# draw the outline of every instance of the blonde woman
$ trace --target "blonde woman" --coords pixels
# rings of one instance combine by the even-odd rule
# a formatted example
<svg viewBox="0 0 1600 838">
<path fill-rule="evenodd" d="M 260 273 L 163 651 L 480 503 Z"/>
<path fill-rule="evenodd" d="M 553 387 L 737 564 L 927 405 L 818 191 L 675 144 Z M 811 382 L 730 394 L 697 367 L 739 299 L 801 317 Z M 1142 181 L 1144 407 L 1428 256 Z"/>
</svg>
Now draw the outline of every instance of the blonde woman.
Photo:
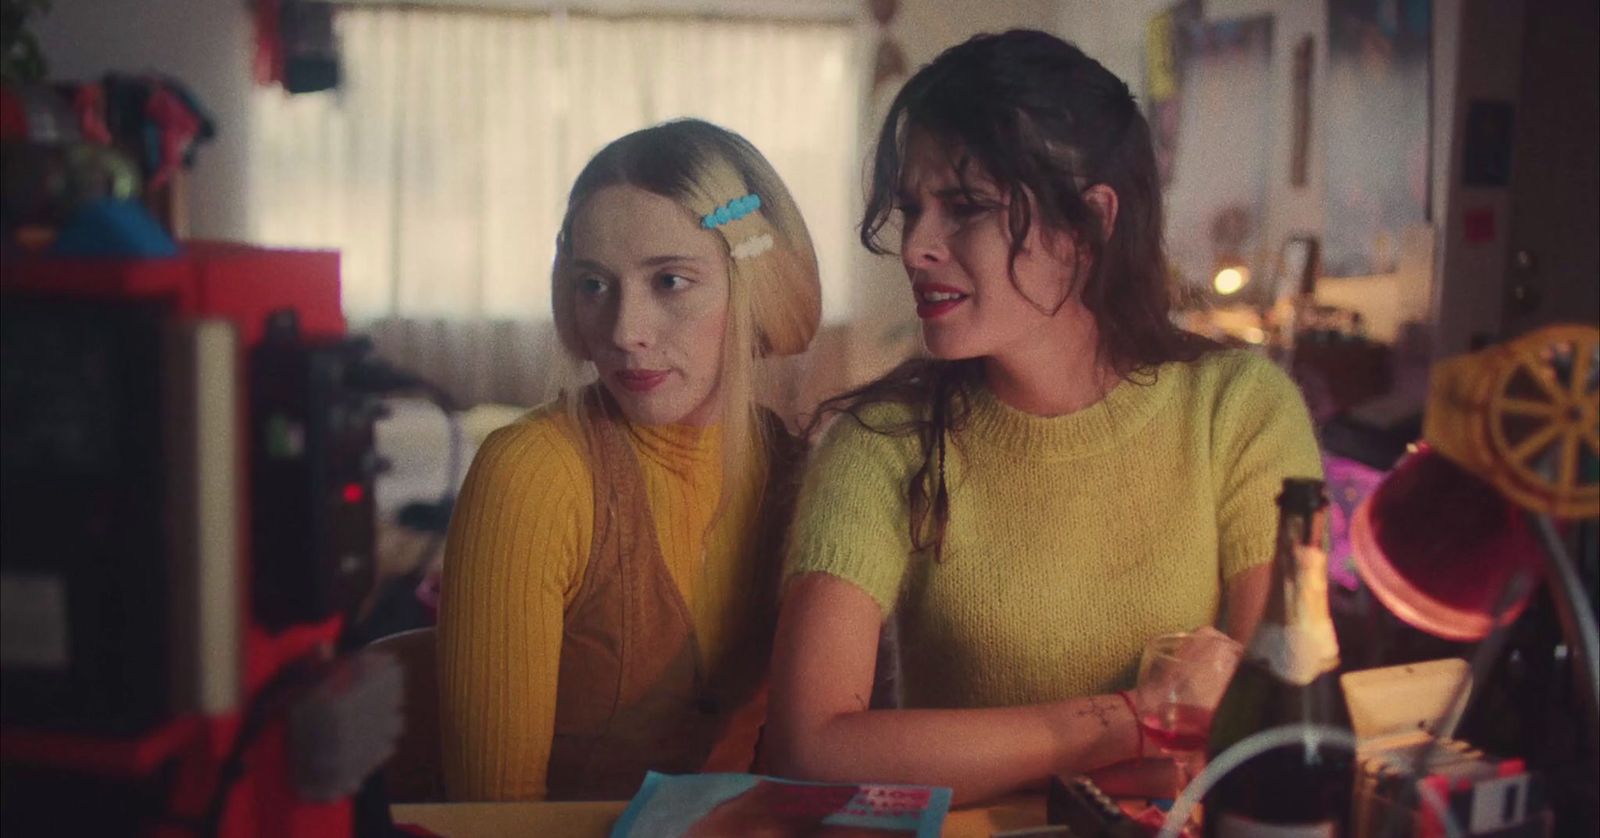
<svg viewBox="0 0 1600 838">
<path fill-rule="evenodd" d="M 820 289 L 812 243 L 789 192 L 763 156 L 743 138 L 706 122 L 685 119 L 641 130 L 610 143 L 587 164 L 572 188 L 558 241 L 552 296 L 560 340 L 572 359 L 591 366 L 599 379 L 491 435 L 477 455 L 456 507 L 448 538 L 439 625 L 441 724 L 446 792 L 454 800 L 620 799 L 632 795 L 647 771 L 748 770 L 764 711 L 764 678 L 773 625 L 786 478 L 798 467 L 798 445 L 756 399 L 761 358 L 803 352 L 819 325 Z"/>
</svg>

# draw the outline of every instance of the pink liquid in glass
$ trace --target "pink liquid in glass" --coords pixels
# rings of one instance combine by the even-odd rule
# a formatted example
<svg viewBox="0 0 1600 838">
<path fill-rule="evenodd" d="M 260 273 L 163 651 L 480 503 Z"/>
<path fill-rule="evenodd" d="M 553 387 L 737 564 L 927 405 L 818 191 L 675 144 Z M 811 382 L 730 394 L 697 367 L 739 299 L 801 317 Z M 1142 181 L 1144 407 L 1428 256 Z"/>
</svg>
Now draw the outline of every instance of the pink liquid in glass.
<svg viewBox="0 0 1600 838">
<path fill-rule="evenodd" d="M 1140 723 L 1148 739 L 1165 752 L 1172 754 L 1180 754 L 1203 751 L 1206 747 L 1213 713 L 1212 709 L 1190 705 L 1171 705 L 1163 708 L 1159 713 L 1148 713 L 1141 716 Z"/>
</svg>

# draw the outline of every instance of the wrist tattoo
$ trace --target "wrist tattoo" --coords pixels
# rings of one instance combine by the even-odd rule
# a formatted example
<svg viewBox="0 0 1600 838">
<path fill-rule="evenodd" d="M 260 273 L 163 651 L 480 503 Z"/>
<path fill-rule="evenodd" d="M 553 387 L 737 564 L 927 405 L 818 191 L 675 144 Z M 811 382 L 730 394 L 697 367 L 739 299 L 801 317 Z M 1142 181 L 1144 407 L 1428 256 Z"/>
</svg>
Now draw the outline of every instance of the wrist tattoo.
<svg viewBox="0 0 1600 838">
<path fill-rule="evenodd" d="M 1120 705 L 1116 703 L 1108 703 L 1103 701 L 1098 697 L 1090 699 L 1086 706 L 1080 708 L 1077 713 L 1078 718 L 1092 717 L 1098 720 L 1103 728 L 1109 728 L 1113 726 Z"/>
</svg>

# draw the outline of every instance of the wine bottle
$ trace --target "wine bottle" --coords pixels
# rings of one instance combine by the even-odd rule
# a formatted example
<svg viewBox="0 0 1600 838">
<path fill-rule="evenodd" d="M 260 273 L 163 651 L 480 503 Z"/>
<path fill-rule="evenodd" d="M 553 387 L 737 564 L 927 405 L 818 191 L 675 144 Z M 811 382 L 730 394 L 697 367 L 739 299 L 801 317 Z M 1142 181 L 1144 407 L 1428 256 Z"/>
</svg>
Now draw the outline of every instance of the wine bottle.
<svg viewBox="0 0 1600 838">
<path fill-rule="evenodd" d="M 1215 713 L 1208 744 L 1208 758 L 1213 758 L 1257 731 L 1299 723 L 1349 729 L 1348 712 L 1337 677 L 1339 653 L 1327 601 L 1326 556 L 1322 548 L 1326 501 L 1321 480 L 1286 479 L 1278 499 L 1279 524 L 1266 610 Z M 1304 838 L 1345 835 L 1351 807 L 1353 756 L 1343 744 L 1334 744 L 1307 727 L 1294 741 L 1256 755 L 1223 776 L 1204 798 L 1205 834 L 1219 838 Z"/>
</svg>

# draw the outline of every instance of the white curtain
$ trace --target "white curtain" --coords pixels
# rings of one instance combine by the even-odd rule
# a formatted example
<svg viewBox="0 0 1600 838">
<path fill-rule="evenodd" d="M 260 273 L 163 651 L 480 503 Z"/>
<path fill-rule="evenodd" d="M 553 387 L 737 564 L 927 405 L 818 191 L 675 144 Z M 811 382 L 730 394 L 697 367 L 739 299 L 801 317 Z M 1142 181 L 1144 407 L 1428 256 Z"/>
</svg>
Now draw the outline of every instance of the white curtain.
<svg viewBox="0 0 1600 838">
<path fill-rule="evenodd" d="M 697 116 L 738 131 L 763 150 L 794 193 L 813 235 L 824 279 L 824 318 L 835 323 L 848 316 L 847 277 L 859 191 L 857 34 L 852 24 L 642 17 L 607 18 L 566 15 L 407 8 L 348 8 L 339 13 L 345 80 L 340 91 L 289 97 L 275 90 L 257 93 L 250 187 L 254 240 L 272 245 L 329 247 L 342 250 L 345 313 L 357 322 L 384 318 L 538 322 L 549 319 L 549 266 L 566 192 L 583 163 L 604 144 L 629 131 L 674 117 Z"/>
</svg>

